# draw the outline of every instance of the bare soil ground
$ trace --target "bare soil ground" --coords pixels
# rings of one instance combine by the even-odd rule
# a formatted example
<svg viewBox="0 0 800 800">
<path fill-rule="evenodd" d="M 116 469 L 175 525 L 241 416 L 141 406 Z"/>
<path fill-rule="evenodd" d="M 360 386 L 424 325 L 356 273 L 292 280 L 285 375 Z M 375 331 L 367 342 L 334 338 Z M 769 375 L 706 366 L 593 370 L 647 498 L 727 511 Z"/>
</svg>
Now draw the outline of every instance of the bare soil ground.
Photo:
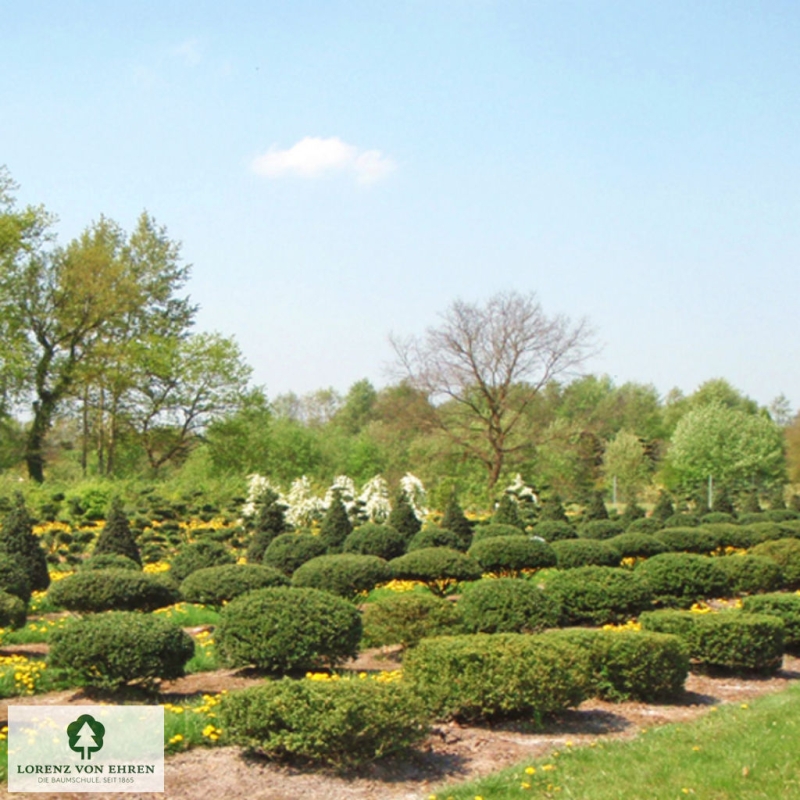
<svg viewBox="0 0 800 800">
<path fill-rule="evenodd" d="M 691 674 L 683 695 L 671 704 L 613 703 L 591 700 L 534 730 L 523 722 L 481 727 L 467 727 L 453 723 L 436 726 L 425 743 L 410 755 L 385 759 L 346 775 L 282 764 L 245 754 L 235 747 L 199 748 L 167 758 L 165 794 L 128 794 L 124 796 L 144 800 L 294 800 L 419 800 L 428 796 L 444 783 L 479 777 L 515 763 L 544 756 L 571 741 L 575 747 L 602 740 L 633 738 L 643 729 L 666 723 L 693 720 L 717 704 L 746 701 L 763 694 L 780 691 L 800 679 L 800 659 L 786 656 L 781 672 L 768 678 L 754 676 L 738 677 Z M 162 695 L 173 702 L 203 693 L 242 688 L 259 680 L 240 671 L 223 670 L 193 675 L 162 685 Z M 0 725 L 7 717 L 7 704 L 81 704 L 97 702 L 78 689 L 33 697 L 13 699 L 0 704 Z M 397 665 L 391 652 L 372 651 L 349 665 L 353 669 L 394 669 Z M 60 798 L 85 799 L 85 793 L 37 794 L 41 799 Z M 120 794 L 91 794 L 96 799 L 120 797 Z"/>
</svg>

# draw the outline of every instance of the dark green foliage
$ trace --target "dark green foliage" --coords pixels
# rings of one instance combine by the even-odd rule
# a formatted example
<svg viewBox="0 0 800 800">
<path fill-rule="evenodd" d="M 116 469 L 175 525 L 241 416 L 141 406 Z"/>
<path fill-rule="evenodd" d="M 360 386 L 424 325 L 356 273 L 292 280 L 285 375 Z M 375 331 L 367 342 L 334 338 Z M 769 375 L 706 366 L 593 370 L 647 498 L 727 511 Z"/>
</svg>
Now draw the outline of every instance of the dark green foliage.
<svg viewBox="0 0 800 800">
<path fill-rule="evenodd" d="M 225 697 L 219 711 L 222 724 L 230 741 L 241 746 L 255 749 L 273 758 L 291 757 L 304 759 L 312 763 L 337 767 L 353 767 L 409 747 L 428 735 L 428 719 L 423 704 L 410 688 L 400 683 L 381 683 L 366 678 L 332 681 L 294 680 L 286 678 L 233 693 Z"/>
<path fill-rule="evenodd" d="M 682 692 L 689 670 L 689 657 L 687 647 L 682 639 L 674 635 L 646 631 L 569 629 L 559 632 L 565 639 L 589 650 L 594 672 L 594 690 L 599 698 L 615 702 L 628 701 L 655 702 L 668 700 Z"/>
<path fill-rule="evenodd" d="M 577 538 L 577 532 L 569 523 L 555 520 L 546 520 L 537 523 L 533 528 L 533 535 L 538 536 L 544 539 L 548 542 Z"/>
<path fill-rule="evenodd" d="M 790 499 L 789 504 L 789 509 L 800 513 L 800 494 L 793 494 Z"/>
<path fill-rule="evenodd" d="M 387 581 L 391 578 L 389 566 L 385 560 L 375 556 L 352 554 L 333 554 L 320 556 L 307 561 L 296 570 L 292 578 L 292 586 L 317 589 L 347 598 L 353 598 L 361 592 L 369 592 L 379 584 Z"/>
<path fill-rule="evenodd" d="M 173 679 L 184 675 L 184 666 L 194 655 L 194 643 L 191 637 L 175 624 L 161 617 L 130 612 L 114 612 L 95 615 L 73 621 L 63 628 L 54 630 L 50 638 L 51 647 L 48 659 L 49 665 L 67 670 L 82 684 L 108 689 L 115 689 L 133 681 L 149 683 L 157 679 Z"/>
<path fill-rule="evenodd" d="M 549 520 L 554 520 L 556 521 L 569 522 L 559 494 L 553 494 L 544 499 L 540 516 L 540 521 Z"/>
<path fill-rule="evenodd" d="M 696 527 L 700 525 L 700 516 L 692 514 L 682 513 L 676 513 L 664 520 L 663 521 L 662 528 L 687 527 Z"/>
<path fill-rule="evenodd" d="M 734 506 L 727 488 L 723 486 L 715 491 L 712 502 L 711 512 L 722 513 L 733 515 L 735 514 Z M 761 509 L 759 508 L 757 495 L 751 495 L 755 501 L 755 507 L 749 510 L 757 511 Z"/>
<path fill-rule="evenodd" d="M 718 540 L 711 531 L 702 528 L 682 527 L 669 527 L 658 531 L 655 535 L 671 552 L 687 552 L 707 554 L 715 550 L 718 545 Z"/>
<path fill-rule="evenodd" d="M 30 582 L 22 561 L 18 557 L 0 553 L 0 590 L 19 597 L 25 605 L 29 602 L 31 595 Z"/>
<path fill-rule="evenodd" d="M 652 534 L 654 533 L 663 527 L 662 522 L 654 517 L 643 517 L 635 520 L 628 525 L 625 532 L 632 533 L 643 533 Z"/>
<path fill-rule="evenodd" d="M 747 525 L 765 522 L 769 521 L 765 513 L 759 512 L 755 512 L 751 513 L 743 513 L 738 516 L 739 523 L 743 525 Z"/>
<path fill-rule="evenodd" d="M 800 520 L 787 520 L 778 523 L 779 529 L 783 535 L 777 538 L 800 538 Z M 756 526 L 760 529 L 761 525 Z"/>
<path fill-rule="evenodd" d="M 654 602 L 666 606 L 687 608 L 698 600 L 726 596 L 730 590 L 729 582 L 726 574 L 714 558 L 690 553 L 664 553 L 648 559 L 637 565 L 635 572 L 651 587 Z"/>
<path fill-rule="evenodd" d="M 586 521 L 596 520 L 597 521 L 610 519 L 606 508 L 602 492 L 597 491 L 592 494 L 591 501 L 585 510 L 584 517 Z"/>
<path fill-rule="evenodd" d="M 770 593 L 743 598 L 743 611 L 749 613 L 764 614 L 780 618 L 784 624 L 784 645 L 786 649 L 795 652 L 800 651 L 800 596 L 795 593 Z"/>
<path fill-rule="evenodd" d="M 713 535 L 719 547 L 750 548 L 764 539 L 747 526 L 741 526 L 736 524 L 719 522 L 704 524 L 698 530 L 705 531 Z"/>
<path fill-rule="evenodd" d="M 284 574 L 290 576 L 302 565 L 313 558 L 326 554 L 327 547 L 321 535 L 317 536 L 305 533 L 286 533 L 278 536 L 270 543 L 265 552 L 263 560 L 263 564 L 279 570 Z"/>
<path fill-rule="evenodd" d="M 220 543 L 207 540 L 197 542 L 183 546 L 172 561 L 171 568 L 171 573 L 178 582 L 182 581 L 190 574 L 198 569 L 235 563 L 236 559 L 227 547 Z"/>
<path fill-rule="evenodd" d="M 187 602 L 219 607 L 246 592 L 264 588 L 288 585 L 289 581 L 285 575 L 272 567 L 252 564 L 233 564 L 206 568 L 192 572 L 181 584 L 181 593 Z"/>
<path fill-rule="evenodd" d="M 644 533 L 627 532 L 607 540 L 607 544 L 614 548 L 619 554 L 620 558 L 647 558 L 667 551 L 667 546 L 655 536 Z"/>
<path fill-rule="evenodd" d="M 579 536 L 583 538 L 599 540 L 606 540 L 616 536 L 624 532 L 626 526 L 620 521 L 606 520 L 594 520 L 586 522 L 580 525 L 578 529 Z"/>
<path fill-rule="evenodd" d="M 472 543 L 474 544 L 489 538 L 502 536 L 504 537 L 524 535 L 519 528 L 509 525 L 502 525 L 490 523 L 480 525 L 475 528 Z"/>
<path fill-rule="evenodd" d="M 389 526 L 400 532 L 408 542 L 422 527 L 421 523 L 417 518 L 406 494 L 403 490 L 399 490 L 387 521 Z"/>
<path fill-rule="evenodd" d="M 662 491 L 659 495 L 657 502 L 652 514 L 652 518 L 656 520 L 663 525 L 666 521 L 668 519 L 675 514 L 675 509 L 670 496 L 666 492 Z"/>
<path fill-rule="evenodd" d="M 559 601 L 527 581 L 509 578 L 479 580 L 466 588 L 458 604 L 466 631 L 470 633 L 532 633 L 557 626 L 560 613 Z"/>
<path fill-rule="evenodd" d="M 309 588 L 266 588 L 242 595 L 223 607 L 215 634 L 218 651 L 224 662 L 231 666 L 253 665 L 270 673 L 283 673 L 310 670 L 333 665 L 356 655 L 362 632 L 360 614 L 352 604 L 329 593 Z"/>
<path fill-rule="evenodd" d="M 0 590 L 0 628 L 20 628 L 25 625 L 27 616 L 27 608 L 26 604 L 18 595 Z"/>
<path fill-rule="evenodd" d="M 94 556 L 114 554 L 124 556 L 141 565 L 141 556 L 137 545 L 131 532 L 129 522 L 119 497 L 115 497 L 112 501 L 105 526 L 97 541 L 93 552 Z"/>
<path fill-rule="evenodd" d="M 652 591 L 636 572 L 612 567 L 586 566 L 556 573 L 548 582 L 547 589 L 561 604 L 561 622 L 565 625 L 593 624 L 599 625 L 623 622 L 652 606 Z"/>
<path fill-rule="evenodd" d="M 353 527 L 344 504 L 341 499 L 341 494 L 339 490 L 334 490 L 332 501 L 326 512 L 321 525 L 320 537 L 328 549 L 329 554 L 340 552 L 343 544 L 352 531 Z"/>
<path fill-rule="evenodd" d="M 284 514 L 285 506 L 279 502 L 278 495 L 272 489 L 267 489 L 259 504 L 258 511 L 254 525 L 254 530 L 246 552 L 247 561 L 252 564 L 258 564 L 262 562 L 265 551 L 273 539 L 286 531 L 287 527 Z M 208 564 L 202 566 L 212 566 Z"/>
<path fill-rule="evenodd" d="M 783 586 L 784 581 L 781 569 L 775 562 L 762 556 L 744 555 L 738 555 L 734 554 L 717 559 L 717 563 L 724 571 L 728 577 L 732 593 L 736 595 L 751 594 L 776 591 Z"/>
<path fill-rule="evenodd" d="M 83 571 L 96 570 L 119 569 L 123 569 L 135 571 L 141 571 L 141 565 L 135 561 L 123 555 L 112 553 L 105 553 L 107 554 L 94 555 L 86 559 L 79 565 L 79 569 Z"/>
<path fill-rule="evenodd" d="M 455 495 L 452 495 L 445 512 L 441 525 L 443 529 L 451 531 L 459 537 L 460 541 L 460 546 L 454 549 L 465 550 L 470 546 L 472 539 L 472 527 L 467 519 L 464 515 L 462 510 Z"/>
<path fill-rule="evenodd" d="M 769 496 L 769 500 L 770 510 L 787 510 L 787 505 L 785 501 L 784 488 L 783 486 L 778 486 L 773 489 Z"/>
<path fill-rule="evenodd" d="M 592 565 L 613 567 L 619 565 L 620 557 L 616 549 L 606 542 L 586 539 L 577 539 L 575 540 L 565 540 L 553 542 L 551 545 L 557 556 L 557 566 L 561 569 L 568 569 Z"/>
<path fill-rule="evenodd" d="M 782 539 L 763 542 L 750 549 L 750 555 L 767 557 L 779 565 L 783 573 L 786 587 L 795 589 L 800 587 L 800 540 L 794 539 Z"/>
<path fill-rule="evenodd" d="M 460 607 L 448 600 L 424 592 L 409 592 L 395 593 L 366 604 L 362 612 L 363 634 L 362 645 L 368 647 L 377 647 L 400 644 L 406 647 L 414 647 L 422 638 L 461 632 L 461 622 Z"/>
<path fill-rule="evenodd" d="M 508 494 L 503 494 L 492 517 L 492 523 L 497 524 L 510 525 L 522 530 L 526 527 L 520 517 L 516 500 Z"/>
<path fill-rule="evenodd" d="M 51 585 L 47 596 L 53 605 L 75 612 L 128 611 L 150 611 L 174 604 L 180 600 L 180 593 L 158 577 L 126 569 L 80 571 Z"/>
<path fill-rule="evenodd" d="M 625 509 L 620 519 L 627 528 L 631 523 L 638 519 L 643 519 L 646 513 L 645 510 L 634 501 L 630 501 L 626 505 Z"/>
<path fill-rule="evenodd" d="M 737 611 L 700 614 L 689 612 L 659 611 L 643 614 L 640 619 L 643 629 L 666 633 L 673 633 L 683 638 L 688 647 L 691 658 L 706 666 L 737 671 L 756 671 L 770 673 L 781 668 L 783 653 L 783 622 L 778 617 Z"/>
<path fill-rule="evenodd" d="M 383 525 L 367 522 L 357 527 L 348 535 L 343 544 L 343 552 L 375 556 L 388 560 L 398 557 L 404 554 L 406 550 L 407 537 L 389 525 Z"/>
<path fill-rule="evenodd" d="M 434 547 L 414 551 L 389 562 L 389 567 L 392 577 L 401 580 L 417 580 L 425 583 L 432 592 L 442 596 L 454 582 L 477 580 L 481 577 L 482 571 L 480 565 L 473 559 L 462 553 L 448 548 Z"/>
<path fill-rule="evenodd" d="M 12 509 L 5 518 L 0 533 L 0 552 L 17 558 L 25 571 L 31 591 L 39 591 L 47 589 L 50 583 L 45 553 L 32 531 L 33 523 L 27 511 L 23 495 L 17 491 Z"/>
<path fill-rule="evenodd" d="M 786 509 L 769 509 L 763 513 L 767 520 L 774 522 L 784 522 L 798 519 L 798 512 Z"/>
<path fill-rule="evenodd" d="M 491 537 L 474 543 L 468 552 L 469 556 L 479 563 L 483 571 L 514 577 L 524 570 L 534 570 L 547 567 L 555 566 L 557 561 L 556 554 L 550 545 L 535 538 L 520 535 L 504 537 Z"/>
<path fill-rule="evenodd" d="M 588 651 L 547 633 L 535 635 L 515 634 L 481 634 L 425 639 L 404 658 L 404 675 L 438 720 L 453 718 L 469 722 L 498 718 L 524 717 L 538 720 L 578 704 L 588 697 L 593 686 Z"/>
<path fill-rule="evenodd" d="M 722 512 L 712 512 L 702 516 L 700 519 L 702 525 L 721 523 L 735 523 L 735 518 L 733 514 Z"/>
<path fill-rule="evenodd" d="M 800 530 L 793 521 L 788 523 L 779 523 L 767 521 L 754 523 L 743 526 L 753 537 L 755 542 L 757 543 L 785 538 L 800 538 Z"/>
<path fill-rule="evenodd" d="M 762 509 L 759 502 L 758 493 L 755 491 L 751 491 L 744 495 L 741 507 L 741 511 L 747 514 L 756 513 L 760 513 Z"/>
<path fill-rule="evenodd" d="M 464 540 L 451 530 L 430 526 L 419 531 L 410 541 L 407 548 L 409 552 L 416 550 L 432 547 L 446 547 L 457 550 L 464 551 Z"/>
</svg>

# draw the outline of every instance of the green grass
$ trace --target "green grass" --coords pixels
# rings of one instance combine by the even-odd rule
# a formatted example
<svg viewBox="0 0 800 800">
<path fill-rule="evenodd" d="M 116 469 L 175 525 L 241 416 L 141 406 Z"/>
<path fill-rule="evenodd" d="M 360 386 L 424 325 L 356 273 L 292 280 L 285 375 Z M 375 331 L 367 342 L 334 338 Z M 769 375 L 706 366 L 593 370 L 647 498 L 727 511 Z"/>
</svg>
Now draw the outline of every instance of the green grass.
<svg viewBox="0 0 800 800">
<path fill-rule="evenodd" d="M 218 695 L 203 695 L 202 699 L 180 704 L 165 703 L 164 738 L 166 754 L 176 753 L 198 746 L 213 746 L 217 744 L 224 744 L 224 733 L 218 726 L 216 716 L 216 707 L 222 697 Z"/>
<path fill-rule="evenodd" d="M 45 643 L 49 641 L 50 633 L 62 627 L 68 623 L 70 616 L 48 619 L 29 619 L 24 627 L 16 630 L 5 630 L 2 635 L 2 641 L 3 645 L 14 644 Z"/>
<path fill-rule="evenodd" d="M 691 723 L 666 725 L 652 729 L 627 742 L 598 742 L 595 747 L 565 748 L 543 760 L 533 760 L 474 782 L 444 787 L 434 794 L 437 800 L 504 800 L 508 798 L 559 798 L 563 800 L 672 800 L 689 797 L 714 800 L 781 800 L 800 797 L 800 762 L 797 755 L 800 738 L 800 687 L 793 687 L 783 692 L 761 698 L 749 704 L 724 706 Z"/>
<path fill-rule="evenodd" d="M 154 614 L 161 616 L 182 627 L 193 627 L 203 625 L 216 625 L 219 620 L 219 612 L 208 606 L 181 602 L 175 605 L 156 610 Z"/>
</svg>

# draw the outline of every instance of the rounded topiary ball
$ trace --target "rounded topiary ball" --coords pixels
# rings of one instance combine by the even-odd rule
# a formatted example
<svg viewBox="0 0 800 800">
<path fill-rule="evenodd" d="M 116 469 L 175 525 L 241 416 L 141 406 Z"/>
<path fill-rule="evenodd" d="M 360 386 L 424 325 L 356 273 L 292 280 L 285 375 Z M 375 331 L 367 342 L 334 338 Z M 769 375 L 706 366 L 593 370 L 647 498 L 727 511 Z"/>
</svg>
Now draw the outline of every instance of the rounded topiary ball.
<svg viewBox="0 0 800 800">
<path fill-rule="evenodd" d="M 394 528 L 388 525 L 382 525 L 368 522 L 357 527 L 345 539 L 342 548 L 343 552 L 364 555 L 376 556 L 388 560 L 405 554 L 407 540 L 405 536 Z"/>
<path fill-rule="evenodd" d="M 388 581 L 391 577 L 387 562 L 375 556 L 351 554 L 322 555 L 307 562 L 297 569 L 292 577 L 292 584 L 297 587 L 318 589 L 344 597 L 351 598 L 360 593 L 370 591 L 379 584 Z"/>
<path fill-rule="evenodd" d="M 129 570 L 91 570 L 78 572 L 52 584 L 48 592 L 48 598 L 54 605 L 72 611 L 82 612 L 121 611 L 150 611 L 174 604 L 180 600 L 180 593 L 158 577 Z"/>
<path fill-rule="evenodd" d="M 263 588 L 288 585 L 289 581 L 287 577 L 277 570 L 267 566 L 246 564 L 240 565 L 233 564 L 200 569 L 190 574 L 181 584 L 181 593 L 187 602 L 215 606 L 220 606 L 247 592 Z"/>
<path fill-rule="evenodd" d="M 231 666 L 253 665 L 271 673 L 283 673 L 308 670 L 330 666 L 356 655 L 362 630 L 360 613 L 352 604 L 327 592 L 306 588 L 266 588 L 240 596 L 223 608 L 215 634 L 217 649 L 224 662 Z"/>
<path fill-rule="evenodd" d="M 233 554 L 223 544 L 213 541 L 200 541 L 182 547 L 171 563 L 171 573 L 177 581 L 181 581 L 194 571 L 208 567 L 236 563 Z"/>
<path fill-rule="evenodd" d="M 104 554 L 94 555 L 86 559 L 79 565 L 79 569 L 84 571 L 114 569 L 122 569 L 136 571 L 141 571 L 141 565 L 135 561 L 123 555 L 112 553 L 106 553 Z"/>
<path fill-rule="evenodd" d="M 481 540 L 473 544 L 467 554 L 477 561 L 483 570 L 495 573 L 515 575 L 524 570 L 532 570 L 555 566 L 557 562 L 556 553 L 549 544 L 540 540 L 522 535 L 504 537 L 493 537 Z"/>
<path fill-rule="evenodd" d="M 458 604 L 466 631 L 472 633 L 530 633 L 557 626 L 560 613 L 560 601 L 525 580 L 510 578 L 480 580 L 471 584 L 465 590 Z"/>
<path fill-rule="evenodd" d="M 301 566 L 312 559 L 325 554 L 328 546 L 322 537 L 306 533 L 286 533 L 278 536 L 270 542 L 264 554 L 263 561 L 264 565 L 277 569 L 285 575 L 290 576 Z"/>
</svg>

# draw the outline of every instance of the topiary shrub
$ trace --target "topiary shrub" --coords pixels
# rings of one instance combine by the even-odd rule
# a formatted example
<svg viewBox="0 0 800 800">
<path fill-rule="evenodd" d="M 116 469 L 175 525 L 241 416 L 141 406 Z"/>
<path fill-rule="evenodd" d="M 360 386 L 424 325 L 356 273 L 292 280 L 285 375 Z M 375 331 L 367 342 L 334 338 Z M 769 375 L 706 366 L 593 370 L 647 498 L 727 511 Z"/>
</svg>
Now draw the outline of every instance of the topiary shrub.
<svg viewBox="0 0 800 800">
<path fill-rule="evenodd" d="M 509 525 L 518 528 L 520 531 L 524 531 L 525 526 L 520 517 L 517 502 L 511 495 L 504 493 L 499 502 L 492 516 L 492 524 L 496 524 Z"/>
<path fill-rule="evenodd" d="M 246 558 L 249 563 L 258 564 L 262 562 L 265 551 L 273 539 L 286 531 L 287 527 L 284 513 L 286 508 L 279 500 L 279 496 L 271 489 L 267 489 L 260 501 L 254 524 L 254 530 L 246 551 Z M 202 566 L 212 566 L 215 564 L 203 564 Z"/>
<path fill-rule="evenodd" d="M 626 531 L 628 533 L 639 533 L 652 534 L 663 527 L 659 519 L 652 517 L 642 517 L 634 520 L 627 526 Z"/>
<path fill-rule="evenodd" d="M 739 515 L 738 517 L 740 524 L 745 525 L 755 524 L 763 522 L 769 521 L 768 517 L 763 512 L 746 512 Z"/>
<path fill-rule="evenodd" d="M 33 523 L 27 511 L 23 495 L 17 491 L 13 506 L 3 521 L 0 537 L 0 552 L 16 558 L 25 572 L 31 592 L 48 589 L 50 582 L 45 553 L 38 539 L 33 533 Z"/>
<path fill-rule="evenodd" d="M 777 540 L 784 538 L 798 538 L 798 531 L 795 527 L 793 531 L 790 526 L 787 531 L 786 523 L 779 523 L 766 521 L 747 525 L 742 528 L 749 532 L 753 538 L 755 543 Z"/>
<path fill-rule="evenodd" d="M 521 634 L 482 634 L 440 637 L 422 640 L 417 647 L 409 651 L 404 658 L 404 677 L 414 688 L 437 719 L 453 718 L 470 722 L 495 718 L 532 717 L 537 720 L 578 704 L 590 695 L 592 684 L 589 656 L 585 649 L 545 633 L 533 636 Z"/>
<path fill-rule="evenodd" d="M 379 647 L 398 644 L 408 648 L 415 646 L 422 638 L 461 632 L 461 621 L 460 606 L 428 593 L 415 592 L 395 593 L 366 604 L 362 612 L 363 635 L 362 645 L 368 647 Z"/>
<path fill-rule="evenodd" d="M 376 556 L 387 561 L 405 554 L 407 538 L 391 526 L 372 523 L 367 522 L 355 528 L 344 541 L 342 548 L 343 552 L 364 555 Z"/>
<path fill-rule="evenodd" d="M 606 542 L 584 539 L 576 540 L 565 540 L 553 542 L 551 546 L 556 553 L 558 569 L 569 569 L 591 565 L 604 566 L 619 566 L 620 557 L 616 549 Z"/>
<path fill-rule="evenodd" d="M 585 510 L 584 519 L 588 521 L 604 521 L 610 519 L 606 508 L 602 492 L 596 491 L 592 495 L 591 501 Z"/>
<path fill-rule="evenodd" d="M 652 591 L 636 572 L 612 567 L 586 566 L 559 572 L 550 578 L 547 585 L 547 592 L 557 599 L 561 606 L 561 624 L 568 625 L 592 624 L 597 625 L 623 622 L 652 606 Z"/>
<path fill-rule="evenodd" d="M 742 548 L 746 549 L 758 543 L 763 540 L 756 533 L 747 527 L 729 523 L 711 523 L 704 524 L 697 530 L 709 532 L 715 539 L 718 547 L 727 548 L 727 547 Z"/>
<path fill-rule="evenodd" d="M 119 611 L 152 611 L 180 601 L 180 593 L 155 576 L 125 569 L 80 571 L 51 585 L 47 597 L 56 606 L 72 611 L 88 613 L 114 610 Z"/>
<path fill-rule="evenodd" d="M 480 566 L 475 560 L 460 552 L 448 548 L 437 547 L 417 550 L 395 559 L 388 563 L 392 578 L 403 580 L 416 580 L 425 583 L 434 594 L 443 595 L 456 582 L 477 580 L 481 577 L 482 571 Z"/>
<path fill-rule="evenodd" d="M 763 512 L 768 521 L 781 523 L 782 522 L 797 520 L 799 516 L 798 512 L 783 508 L 784 509 L 773 508 Z"/>
<path fill-rule="evenodd" d="M 675 509 L 669 494 L 662 490 L 659 495 L 656 505 L 652 513 L 652 518 L 656 520 L 659 524 L 664 525 L 665 521 L 675 514 Z"/>
<path fill-rule="evenodd" d="M 715 550 L 719 542 L 712 532 L 702 528 L 682 527 L 668 527 L 659 531 L 654 535 L 665 544 L 669 551 L 676 552 L 686 552 L 707 554 Z"/>
<path fill-rule="evenodd" d="M 717 563 L 728 576 L 731 592 L 736 595 L 753 594 L 776 591 L 782 588 L 784 581 L 781 569 L 775 562 L 762 556 L 742 555 L 735 554 L 718 558 Z"/>
<path fill-rule="evenodd" d="M 115 569 L 119 569 L 135 571 L 141 571 L 141 567 L 139 563 L 125 556 L 113 553 L 105 553 L 107 554 L 94 555 L 81 562 L 79 569 L 83 571 Z"/>
<path fill-rule="evenodd" d="M 187 602 L 218 607 L 247 592 L 263 588 L 289 585 L 289 580 L 285 575 L 272 567 L 248 564 L 239 565 L 235 564 L 215 567 L 209 567 L 194 571 L 182 583 L 180 588 L 182 596 Z"/>
<path fill-rule="evenodd" d="M 119 497 L 115 497 L 112 501 L 104 529 L 100 534 L 95 545 L 93 555 L 97 556 L 104 555 L 118 555 L 126 557 L 141 566 L 141 556 L 137 545 L 131 532 L 129 522 Z"/>
<path fill-rule="evenodd" d="M 319 589 L 342 597 L 351 599 L 360 593 L 370 591 L 380 584 L 391 579 L 390 569 L 386 561 L 375 556 L 351 554 L 331 554 L 314 558 L 299 567 L 292 576 L 292 586 Z"/>
<path fill-rule="evenodd" d="M 594 692 L 602 699 L 615 702 L 628 701 L 653 702 L 668 700 L 682 692 L 689 670 L 689 658 L 687 646 L 681 638 L 674 635 L 647 631 L 568 629 L 559 633 L 569 641 L 589 651 L 594 674 Z"/>
<path fill-rule="evenodd" d="M 784 648 L 793 652 L 800 650 L 800 595 L 793 593 L 784 593 L 777 592 L 743 598 L 742 608 L 745 613 L 764 614 L 776 617 L 782 620 L 784 624 Z"/>
<path fill-rule="evenodd" d="M 228 564 L 234 564 L 236 560 L 232 553 L 223 544 L 212 541 L 199 541 L 182 547 L 172 561 L 171 566 L 171 573 L 178 582 L 183 581 L 188 575 L 197 570 L 214 566 L 222 566 Z"/>
<path fill-rule="evenodd" d="M 453 549 L 466 551 L 469 547 L 472 541 L 472 526 L 465 516 L 454 493 L 448 502 L 441 525 L 442 529 L 450 531 L 456 535 L 459 539 L 459 545 Z"/>
<path fill-rule="evenodd" d="M 476 527 L 474 531 L 472 542 L 473 545 L 488 538 L 501 537 L 518 536 L 522 535 L 520 529 L 514 526 L 491 523 L 492 524 L 483 524 Z"/>
<path fill-rule="evenodd" d="M 219 708 L 220 719 L 230 741 L 241 746 L 255 749 L 273 758 L 298 757 L 314 763 L 339 767 L 353 767 L 406 748 L 423 739 L 428 734 L 428 715 L 419 698 L 404 682 L 383 683 L 373 679 L 293 680 L 286 678 L 232 693 L 225 697 Z"/>
<path fill-rule="evenodd" d="M 579 526 L 578 531 L 579 537 L 584 538 L 598 540 L 606 540 L 623 533 L 626 527 L 623 522 L 606 519 L 596 519 L 584 523 Z"/>
<path fill-rule="evenodd" d="M 270 673 L 302 671 L 331 666 L 356 655 L 362 632 L 361 618 L 356 608 L 345 600 L 315 589 L 278 587 L 258 590 L 237 597 L 222 609 L 215 635 L 217 649 L 225 664 L 235 667 L 251 664 Z"/>
<path fill-rule="evenodd" d="M 271 542 L 264 553 L 263 564 L 278 570 L 287 576 L 291 576 L 301 565 L 314 558 L 325 554 L 328 548 L 322 537 L 304 533 L 286 533 L 278 536 Z"/>
<path fill-rule="evenodd" d="M 560 614 L 560 603 L 555 597 L 526 581 L 509 578 L 479 580 L 466 588 L 458 604 L 465 630 L 470 633 L 532 633 L 557 626 Z"/>
<path fill-rule="evenodd" d="M 543 538 L 545 541 L 550 542 L 577 538 L 578 534 L 570 524 L 566 522 L 555 520 L 545 520 L 535 524 L 533 528 L 533 535 Z"/>
<path fill-rule="evenodd" d="M 481 568 L 485 571 L 515 578 L 524 570 L 533 570 L 555 566 L 557 562 L 556 554 L 552 547 L 545 542 L 522 535 L 504 537 L 493 537 L 475 542 L 467 554 L 480 564 Z"/>
<path fill-rule="evenodd" d="M 696 527 L 700 525 L 700 518 L 694 514 L 682 513 L 678 513 L 670 516 L 662 521 L 662 528 L 687 527 Z"/>
<path fill-rule="evenodd" d="M 4 553 L 0 553 L 0 590 L 19 597 L 26 606 L 31 597 L 31 589 L 27 574 L 22 561 L 18 557 L 9 555 Z"/>
<path fill-rule="evenodd" d="M 551 520 L 567 522 L 569 521 L 562 503 L 560 496 L 556 493 L 545 498 L 543 502 L 540 517 L 542 521 L 547 520 Z"/>
<path fill-rule="evenodd" d="M 621 558 L 632 558 L 641 559 L 650 557 L 668 551 L 667 546 L 655 536 L 643 533 L 627 532 L 607 540 L 607 544 L 615 549 Z"/>
<path fill-rule="evenodd" d="M 113 612 L 105 614 L 99 614 L 73 621 L 64 627 L 53 631 L 50 638 L 49 666 L 65 669 L 81 684 L 112 690 L 132 681 L 149 684 L 158 679 L 173 679 L 184 675 L 184 666 L 194 655 L 194 643 L 191 637 L 175 624 L 161 617 L 130 612 Z"/>
<path fill-rule="evenodd" d="M 704 666 L 740 671 L 773 672 L 781 668 L 783 651 L 783 623 L 778 617 L 735 611 L 699 614 L 690 612 L 658 611 L 644 614 L 639 619 L 644 629 L 667 633 L 674 633 L 685 640 L 691 657 Z"/>
<path fill-rule="evenodd" d="M 800 541 L 796 539 L 782 539 L 763 542 L 750 549 L 750 555 L 767 557 L 779 565 L 783 573 L 785 584 L 788 588 L 800 588 Z"/>
<path fill-rule="evenodd" d="M 735 523 L 735 518 L 733 514 L 724 512 L 711 512 L 700 517 L 700 523 L 703 525 L 721 523 Z"/>
<path fill-rule="evenodd" d="M 399 490 L 387 521 L 389 525 L 402 534 L 406 541 L 409 541 L 422 527 L 420 520 L 416 516 L 405 490 Z"/>
<path fill-rule="evenodd" d="M 729 592 L 730 587 L 727 575 L 714 558 L 688 553 L 665 553 L 649 558 L 636 566 L 635 571 L 651 588 L 654 603 L 666 606 L 687 608 L 700 599 L 724 596 Z"/>
<path fill-rule="evenodd" d="M 340 489 L 334 489 L 332 500 L 321 523 L 320 538 L 324 543 L 331 554 L 340 552 L 343 544 L 352 531 L 353 527 L 344 504 L 341 498 L 341 493 Z"/>
<path fill-rule="evenodd" d="M 467 549 L 464 545 L 464 540 L 452 531 L 446 529 L 433 526 L 429 526 L 419 531 L 410 541 L 407 548 L 409 552 L 416 550 L 434 547 L 445 547 L 456 550 L 462 551 Z M 471 541 L 471 535 L 468 540 Z"/>
<path fill-rule="evenodd" d="M 5 591 L 0 591 L 0 628 L 12 628 L 14 629 L 24 627 L 27 616 L 27 607 L 25 602 L 18 596 Z"/>
</svg>

